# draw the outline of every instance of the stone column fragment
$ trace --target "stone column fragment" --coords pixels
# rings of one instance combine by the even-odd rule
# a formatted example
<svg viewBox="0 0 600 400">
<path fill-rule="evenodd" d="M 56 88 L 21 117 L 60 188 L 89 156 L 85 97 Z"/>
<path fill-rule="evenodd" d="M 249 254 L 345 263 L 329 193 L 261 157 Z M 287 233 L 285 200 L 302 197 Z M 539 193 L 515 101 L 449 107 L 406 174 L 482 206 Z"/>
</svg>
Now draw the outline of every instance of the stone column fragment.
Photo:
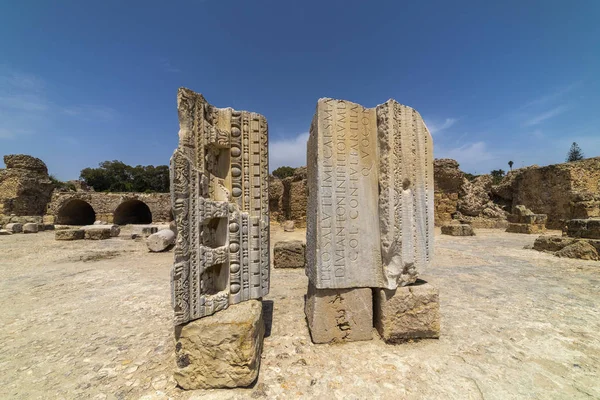
<svg viewBox="0 0 600 400">
<path fill-rule="evenodd" d="M 419 113 L 392 100 L 371 109 L 344 100 L 320 99 L 311 126 L 307 150 L 308 182 L 309 191 L 307 225 L 306 272 L 310 280 L 305 309 L 314 343 L 328 341 L 336 326 L 342 326 L 328 316 L 350 314 L 354 325 L 372 327 L 372 309 L 360 306 L 365 301 L 349 302 L 340 310 L 338 299 L 371 299 L 371 288 L 381 288 L 393 291 L 416 282 L 419 270 L 429 263 L 433 249 L 434 205 L 433 154 L 431 137 Z M 342 340 L 365 340 L 346 335 Z"/>
<path fill-rule="evenodd" d="M 307 232 L 307 275 L 317 289 L 338 288 L 378 287 L 392 289 L 415 282 L 418 276 L 418 269 L 426 266 L 431 257 L 433 238 L 433 154 L 431 137 L 418 112 L 393 100 L 371 109 L 344 100 L 320 99 L 311 127 L 307 150 L 309 196 Z"/>
<path fill-rule="evenodd" d="M 269 227 L 268 204 L 268 144 L 266 119 L 261 114 L 211 106 L 201 94 L 181 87 L 178 92 L 179 144 L 171 159 L 171 196 L 177 231 L 175 250 L 175 261 L 172 271 L 172 299 L 176 325 L 213 314 L 235 303 L 263 297 L 269 290 Z"/>
</svg>

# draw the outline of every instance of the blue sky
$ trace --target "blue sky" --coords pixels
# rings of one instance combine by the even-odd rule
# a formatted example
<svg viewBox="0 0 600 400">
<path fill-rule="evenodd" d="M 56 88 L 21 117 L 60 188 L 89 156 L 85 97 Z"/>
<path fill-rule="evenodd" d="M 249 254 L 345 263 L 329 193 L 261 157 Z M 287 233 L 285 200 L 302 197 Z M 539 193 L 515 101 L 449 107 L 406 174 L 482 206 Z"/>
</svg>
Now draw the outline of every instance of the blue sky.
<svg viewBox="0 0 600 400">
<path fill-rule="evenodd" d="M 563 162 L 571 142 L 578 142 L 587 157 L 600 156 L 600 1 L 436 1 L 410 2 L 238 0 L 170 1 L 20 1 L 0 3 L 0 154 L 25 153 L 42 158 L 58 179 L 76 179 L 81 169 L 114 158 L 130 164 L 166 164 L 177 143 L 176 91 L 182 85 L 202 93 L 213 105 L 261 112 L 269 121 L 271 167 L 304 165 L 306 137 L 318 97 L 344 98 L 371 107 L 393 98 L 420 111 L 434 136 L 434 156 L 456 158 L 466 172 L 485 173 L 497 168 L 508 169 L 507 161 L 514 160 L 515 167 Z"/>
</svg>

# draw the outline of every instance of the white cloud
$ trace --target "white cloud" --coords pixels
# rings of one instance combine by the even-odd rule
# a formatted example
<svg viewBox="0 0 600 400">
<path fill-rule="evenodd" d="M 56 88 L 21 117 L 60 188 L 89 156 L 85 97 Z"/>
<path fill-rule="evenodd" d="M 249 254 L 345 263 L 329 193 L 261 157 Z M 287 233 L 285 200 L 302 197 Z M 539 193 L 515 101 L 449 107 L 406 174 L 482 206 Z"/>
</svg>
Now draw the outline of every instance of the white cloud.
<svg viewBox="0 0 600 400">
<path fill-rule="evenodd" d="M 439 124 L 435 122 L 427 122 L 426 124 L 430 133 L 433 135 L 444 130 L 449 128 L 455 124 L 458 120 L 459 119 L 453 118 L 446 118 L 444 122 L 440 124 Z"/>
<path fill-rule="evenodd" d="M 468 143 L 462 146 L 452 148 L 434 147 L 435 158 L 450 158 L 456 160 L 460 165 L 461 170 L 477 174 L 487 173 L 492 169 L 494 169 L 494 164 L 498 158 L 498 157 L 488 150 L 486 142 L 481 141 L 473 143 Z"/>
<path fill-rule="evenodd" d="M 565 105 L 561 105 L 543 113 L 537 115 L 527 120 L 524 124 L 525 127 L 539 124 L 546 120 L 559 115 L 565 112 L 569 108 Z"/>
<path fill-rule="evenodd" d="M 94 122 L 104 122 L 113 120 L 118 114 L 113 108 L 95 105 L 63 105 L 52 101 L 51 94 L 46 91 L 46 85 L 43 79 L 34 75 L 14 71 L 0 66 L 0 139 L 13 139 L 20 136 L 41 132 L 45 133 L 57 118 L 77 118 Z"/>
<path fill-rule="evenodd" d="M 111 108 L 102 106 L 84 105 L 80 105 L 76 106 L 63 107 L 63 113 L 67 115 L 75 117 L 79 117 L 86 120 L 96 120 L 109 121 L 114 119 L 117 115 L 117 111 Z"/>
<path fill-rule="evenodd" d="M 269 144 L 269 166 L 271 171 L 279 167 L 284 166 L 298 167 L 306 165 L 306 149 L 309 133 L 305 132 L 298 135 L 294 138 L 286 139 L 272 140 Z"/>
</svg>

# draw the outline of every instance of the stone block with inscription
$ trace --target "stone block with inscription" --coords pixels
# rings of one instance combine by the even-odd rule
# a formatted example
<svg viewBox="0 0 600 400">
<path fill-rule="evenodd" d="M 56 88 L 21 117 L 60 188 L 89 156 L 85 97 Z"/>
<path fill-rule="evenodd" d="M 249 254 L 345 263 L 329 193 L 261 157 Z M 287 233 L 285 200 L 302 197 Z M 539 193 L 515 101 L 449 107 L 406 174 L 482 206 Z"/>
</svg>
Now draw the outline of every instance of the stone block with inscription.
<svg viewBox="0 0 600 400">
<path fill-rule="evenodd" d="M 174 252 L 175 261 L 172 270 L 172 303 L 175 314 L 174 324 L 178 325 L 225 310 L 229 305 L 263 297 L 269 290 L 268 139 L 267 120 L 257 113 L 214 107 L 207 102 L 202 95 L 181 87 L 178 92 L 179 144 L 171 159 L 171 187 L 172 205 L 177 228 L 177 237 Z"/>
<path fill-rule="evenodd" d="M 367 287 L 393 289 L 413 283 L 417 280 L 419 269 L 427 265 L 433 252 L 434 196 L 432 139 L 419 113 L 413 109 L 391 100 L 374 108 L 367 108 L 348 101 L 324 98 L 318 101 L 316 113 L 312 122 L 307 150 L 308 180 L 309 191 L 307 225 L 307 274 L 311 283 L 318 289 L 338 289 Z"/>
</svg>

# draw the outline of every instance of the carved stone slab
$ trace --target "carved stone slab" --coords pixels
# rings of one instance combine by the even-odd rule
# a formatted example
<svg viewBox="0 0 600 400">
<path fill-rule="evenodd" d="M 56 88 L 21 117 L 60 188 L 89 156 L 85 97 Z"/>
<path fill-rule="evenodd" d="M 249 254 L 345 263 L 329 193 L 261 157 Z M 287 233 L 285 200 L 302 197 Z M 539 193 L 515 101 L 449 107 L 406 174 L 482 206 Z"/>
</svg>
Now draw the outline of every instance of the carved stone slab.
<svg viewBox="0 0 600 400">
<path fill-rule="evenodd" d="M 178 147 L 171 158 L 171 192 L 174 216 L 178 228 L 175 249 L 175 261 L 172 271 L 172 303 L 175 313 L 175 324 L 179 325 L 195 319 L 210 315 L 242 301 L 261 298 L 269 292 L 269 226 L 268 203 L 268 131 L 266 119 L 257 113 L 216 108 L 208 103 L 202 95 L 181 87 L 178 93 L 178 109 L 180 126 Z"/>
<path fill-rule="evenodd" d="M 432 252 L 433 228 L 433 157 L 431 137 L 419 114 L 414 110 L 391 100 L 375 108 L 369 109 L 347 101 L 320 98 L 311 128 L 307 151 L 308 179 L 309 192 L 307 224 L 307 275 L 317 289 L 336 288 L 378 287 L 392 289 L 415 282 L 418 275 L 417 270 L 428 263 Z"/>
</svg>

